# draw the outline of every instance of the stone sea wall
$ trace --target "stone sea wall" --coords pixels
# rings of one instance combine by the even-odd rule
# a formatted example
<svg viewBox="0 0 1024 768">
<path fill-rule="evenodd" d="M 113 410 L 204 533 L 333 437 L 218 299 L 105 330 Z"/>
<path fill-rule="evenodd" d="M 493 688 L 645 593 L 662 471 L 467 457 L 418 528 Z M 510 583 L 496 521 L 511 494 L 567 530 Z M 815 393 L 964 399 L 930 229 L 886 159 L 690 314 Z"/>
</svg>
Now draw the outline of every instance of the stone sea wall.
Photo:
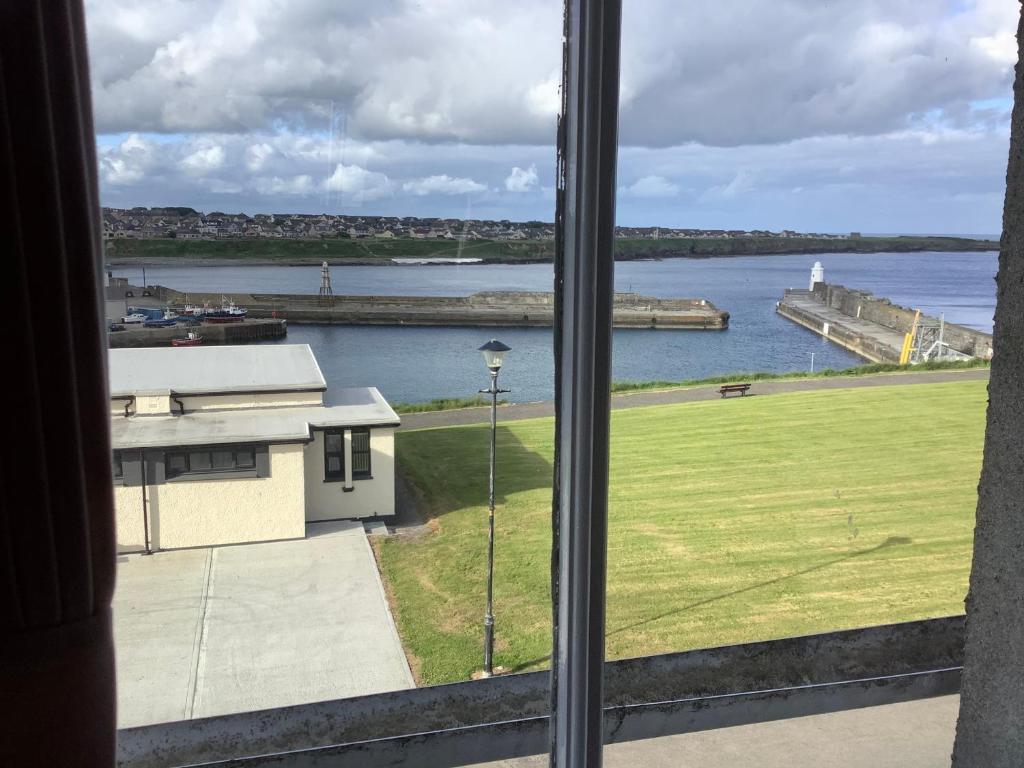
<svg viewBox="0 0 1024 768">
<path fill-rule="evenodd" d="M 858 318 L 886 327 L 903 334 L 910 332 L 914 322 L 915 310 L 893 304 L 887 299 L 874 297 L 871 293 L 826 283 L 816 283 L 812 292 L 815 298 L 823 304 L 851 317 Z M 992 358 L 992 335 L 952 323 L 944 323 L 944 340 L 953 349 L 970 356 L 988 360 Z M 939 318 L 922 315 L 921 322 L 938 324 Z"/>
</svg>

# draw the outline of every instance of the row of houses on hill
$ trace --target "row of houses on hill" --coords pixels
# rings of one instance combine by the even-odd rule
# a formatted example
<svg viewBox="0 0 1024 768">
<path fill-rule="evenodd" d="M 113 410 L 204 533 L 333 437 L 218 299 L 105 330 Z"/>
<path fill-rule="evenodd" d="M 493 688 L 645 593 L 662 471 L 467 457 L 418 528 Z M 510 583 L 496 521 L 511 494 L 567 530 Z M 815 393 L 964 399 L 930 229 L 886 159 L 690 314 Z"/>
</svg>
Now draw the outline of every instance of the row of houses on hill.
<svg viewBox="0 0 1024 768">
<path fill-rule="evenodd" d="M 232 214 L 220 212 L 202 213 L 191 208 L 175 207 L 154 208 L 136 207 L 129 209 L 104 208 L 102 212 L 102 230 L 104 239 L 132 238 L 141 239 L 173 238 L 186 240 L 271 238 L 292 239 L 353 238 L 393 238 L 471 240 L 553 240 L 554 224 L 549 222 L 497 220 L 319 214 Z M 645 227 L 616 227 L 616 237 L 648 239 L 693 237 L 722 239 L 749 237 L 796 238 L 837 238 L 845 236 L 783 231 Z"/>
</svg>

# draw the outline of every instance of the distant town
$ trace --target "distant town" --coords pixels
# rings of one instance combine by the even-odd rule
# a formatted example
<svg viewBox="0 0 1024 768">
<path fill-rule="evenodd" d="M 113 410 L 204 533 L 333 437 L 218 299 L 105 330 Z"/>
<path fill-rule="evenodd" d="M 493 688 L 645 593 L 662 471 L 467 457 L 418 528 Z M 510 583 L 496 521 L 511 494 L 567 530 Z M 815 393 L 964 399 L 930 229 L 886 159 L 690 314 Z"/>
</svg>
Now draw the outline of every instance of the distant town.
<svg viewBox="0 0 1024 768">
<path fill-rule="evenodd" d="M 183 240 L 248 239 L 262 238 L 304 240 L 327 239 L 395 238 L 476 241 L 554 240 L 554 224 L 549 222 L 469 219 L 317 214 L 233 214 L 218 212 L 204 213 L 188 207 L 135 207 L 128 209 L 102 208 L 102 230 L 104 239 L 132 238 L 139 239 L 169 238 Z M 621 227 L 616 227 L 616 237 L 633 239 L 690 238 L 715 239 L 767 238 L 790 239 L 837 239 L 858 238 L 860 233 L 840 234 L 802 233 L 794 231 L 734 230 L 655 227 Z"/>
</svg>

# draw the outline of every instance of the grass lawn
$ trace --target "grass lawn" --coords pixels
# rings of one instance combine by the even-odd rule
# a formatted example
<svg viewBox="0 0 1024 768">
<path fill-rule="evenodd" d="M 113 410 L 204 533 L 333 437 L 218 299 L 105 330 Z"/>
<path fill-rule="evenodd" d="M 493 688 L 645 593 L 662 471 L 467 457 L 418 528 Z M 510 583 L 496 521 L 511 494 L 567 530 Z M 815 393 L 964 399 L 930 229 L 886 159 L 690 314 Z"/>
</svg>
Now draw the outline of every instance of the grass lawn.
<svg viewBox="0 0 1024 768">
<path fill-rule="evenodd" d="M 986 381 L 794 393 L 622 410 L 612 415 L 607 641 L 609 659 L 962 613 L 969 570 L 986 401 Z M 399 466 L 420 491 L 433 520 L 431 534 L 380 541 L 379 556 L 403 640 L 424 685 L 463 679 L 480 667 L 486 545 L 487 426 L 469 426 L 398 433 Z M 518 671 L 547 666 L 550 647 L 549 567 L 552 419 L 540 419 L 499 425 L 495 592 L 496 664 Z"/>
</svg>

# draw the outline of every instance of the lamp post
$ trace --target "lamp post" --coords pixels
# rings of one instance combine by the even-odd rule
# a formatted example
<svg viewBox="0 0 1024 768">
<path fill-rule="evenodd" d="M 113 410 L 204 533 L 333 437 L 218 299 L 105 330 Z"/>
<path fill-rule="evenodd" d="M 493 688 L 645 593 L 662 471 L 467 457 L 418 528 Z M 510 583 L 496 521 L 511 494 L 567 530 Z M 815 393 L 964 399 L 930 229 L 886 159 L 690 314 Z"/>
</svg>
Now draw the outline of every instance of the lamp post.
<svg viewBox="0 0 1024 768">
<path fill-rule="evenodd" d="M 493 651 L 494 621 L 492 608 L 495 494 L 496 411 L 498 394 L 511 391 L 497 388 L 497 378 L 505 357 L 511 348 L 493 338 L 479 348 L 482 353 L 491 377 L 489 388 L 479 390 L 479 393 L 491 394 L 491 417 L 488 510 L 487 596 L 484 623 L 484 662 L 483 677 L 490 677 L 493 673 Z"/>
</svg>

